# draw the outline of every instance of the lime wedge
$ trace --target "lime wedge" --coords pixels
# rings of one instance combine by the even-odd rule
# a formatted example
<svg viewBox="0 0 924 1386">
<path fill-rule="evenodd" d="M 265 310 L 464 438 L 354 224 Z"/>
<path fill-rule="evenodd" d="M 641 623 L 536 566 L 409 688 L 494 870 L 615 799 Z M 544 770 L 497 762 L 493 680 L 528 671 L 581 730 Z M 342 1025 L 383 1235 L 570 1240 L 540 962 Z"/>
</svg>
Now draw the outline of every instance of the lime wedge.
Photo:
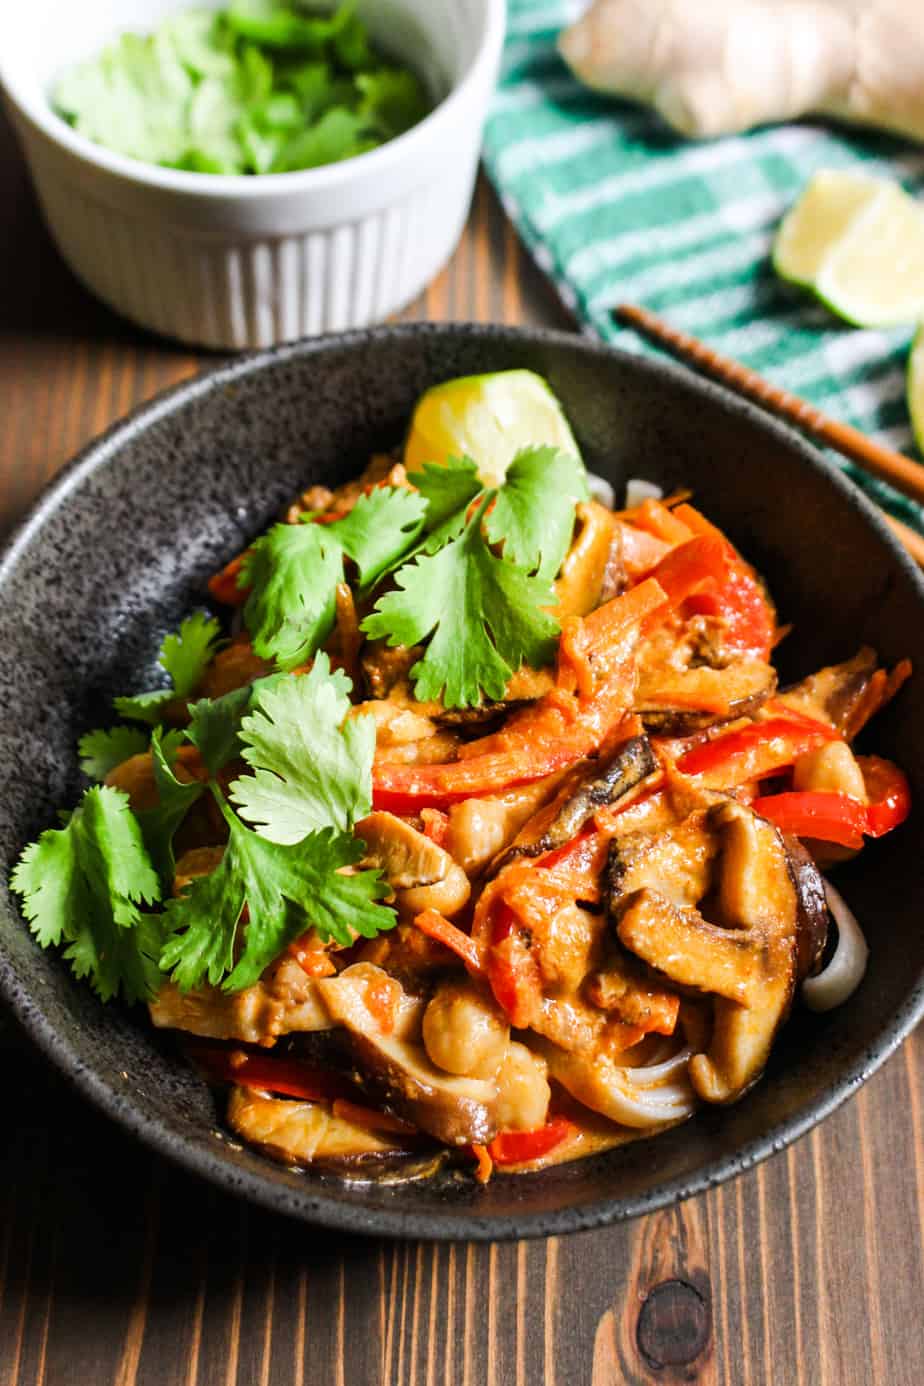
<svg viewBox="0 0 924 1386">
<path fill-rule="evenodd" d="M 910 351 L 907 373 L 907 399 L 914 437 L 919 451 L 924 453 L 924 322 L 918 328 Z"/>
<path fill-rule="evenodd" d="M 469 456 L 476 462 L 481 479 L 488 485 L 499 485 L 515 455 L 526 447 L 549 445 L 580 458 L 578 447 L 560 404 L 543 378 L 530 371 L 521 369 L 478 376 L 456 378 L 426 391 L 416 406 L 405 446 L 404 461 L 408 471 L 421 470 L 426 463 L 444 464 L 449 457 Z"/>
<path fill-rule="evenodd" d="M 860 327 L 889 327 L 915 322 L 924 314 L 924 210 L 898 186 L 886 186 L 854 220 L 826 257 L 815 282 L 815 292 L 838 316 Z"/>
<path fill-rule="evenodd" d="M 887 184 L 881 180 L 846 170 L 822 170 L 814 175 L 780 226 L 774 241 L 772 255 L 774 269 L 781 278 L 798 286 L 812 288 L 830 250 L 846 231 L 855 216 L 870 203 Z"/>
</svg>

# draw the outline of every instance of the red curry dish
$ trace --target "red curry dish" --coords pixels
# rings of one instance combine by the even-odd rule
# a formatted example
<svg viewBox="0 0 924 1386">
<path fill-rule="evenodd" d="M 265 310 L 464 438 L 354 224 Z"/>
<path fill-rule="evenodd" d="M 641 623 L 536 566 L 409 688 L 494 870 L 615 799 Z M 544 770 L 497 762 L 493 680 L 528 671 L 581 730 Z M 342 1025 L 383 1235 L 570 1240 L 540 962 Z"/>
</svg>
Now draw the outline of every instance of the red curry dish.
<svg viewBox="0 0 924 1386">
<path fill-rule="evenodd" d="M 364 1177 L 418 1175 L 451 1158 L 481 1180 L 587 1155 L 686 1120 L 700 1104 L 734 1102 L 758 1080 L 800 988 L 817 1008 L 839 1003 L 860 978 L 865 950 L 849 910 L 820 874 L 901 823 L 911 807 L 906 777 L 886 759 L 854 753 L 854 739 L 911 673 L 907 661 L 886 672 L 868 647 L 782 691 L 771 659 L 783 631 L 763 582 L 722 533 L 684 497 L 648 500 L 621 511 L 576 495 L 554 572 L 530 555 L 515 522 L 502 537 L 503 490 L 470 496 L 464 486 L 450 544 L 469 544 L 447 588 L 471 604 L 510 676 L 490 670 L 472 697 L 462 650 L 431 651 L 440 637 L 439 612 L 422 639 L 406 639 L 413 579 L 396 563 L 373 572 L 364 509 L 424 493 L 434 510 L 435 487 L 390 458 L 376 458 L 361 479 L 333 491 L 313 486 L 285 515 L 274 553 L 242 555 L 210 583 L 234 634 L 203 639 L 194 688 L 177 676 L 157 705 L 154 741 L 107 768 L 101 793 L 121 790 L 156 870 L 165 813 L 185 789 L 191 803 L 172 830 L 164 913 L 140 905 L 144 920 L 166 920 L 147 997 L 153 1024 L 183 1033 L 195 1064 L 228 1094 L 227 1122 L 239 1137 L 276 1160 Z M 496 600 L 520 543 L 522 572 L 547 581 L 545 661 L 512 663 Z M 332 605 L 306 648 L 303 628 L 265 619 L 291 572 L 297 542 L 333 583 Z M 410 565 L 438 588 L 451 560 L 410 526 Z M 456 680 L 455 700 L 435 695 L 421 669 L 429 649 L 447 688 Z M 222 762 L 216 751 L 215 709 L 238 717 Z M 285 873 L 299 869 L 314 883 L 303 901 Z M 333 566 L 320 563 L 326 533 L 343 547 Z M 257 898 L 267 880 L 278 881 L 279 901 Z M 310 876 L 324 848 L 332 876 Z M 192 652 L 196 631 L 175 637 Z"/>
</svg>

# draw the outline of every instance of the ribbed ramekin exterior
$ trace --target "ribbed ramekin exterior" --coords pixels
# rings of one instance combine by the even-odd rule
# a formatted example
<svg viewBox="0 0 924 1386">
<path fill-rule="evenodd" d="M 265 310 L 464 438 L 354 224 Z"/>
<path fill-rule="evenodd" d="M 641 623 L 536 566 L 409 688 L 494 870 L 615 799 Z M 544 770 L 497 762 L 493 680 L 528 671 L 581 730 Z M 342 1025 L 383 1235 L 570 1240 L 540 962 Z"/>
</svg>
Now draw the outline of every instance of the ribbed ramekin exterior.
<svg viewBox="0 0 924 1386">
<path fill-rule="evenodd" d="M 442 175 L 381 209 L 331 227 L 281 236 L 238 236 L 161 224 L 138 212 L 116 209 L 60 177 L 60 166 L 46 171 L 39 146 L 32 156 L 33 173 L 45 218 L 65 260 L 87 287 L 110 306 L 143 327 L 190 344 L 225 350 L 258 348 L 304 336 L 357 327 L 383 319 L 412 300 L 447 261 L 459 239 L 471 199 L 477 164 L 477 149 L 464 166 L 457 159 Z"/>
</svg>

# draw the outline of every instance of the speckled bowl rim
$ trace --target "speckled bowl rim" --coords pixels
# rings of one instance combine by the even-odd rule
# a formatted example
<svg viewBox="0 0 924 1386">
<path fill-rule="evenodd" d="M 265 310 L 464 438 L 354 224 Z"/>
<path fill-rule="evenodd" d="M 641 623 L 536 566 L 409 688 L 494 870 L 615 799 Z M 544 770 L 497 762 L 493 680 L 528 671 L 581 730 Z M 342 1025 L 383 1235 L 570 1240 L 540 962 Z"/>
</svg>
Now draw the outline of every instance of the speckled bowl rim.
<svg viewBox="0 0 924 1386">
<path fill-rule="evenodd" d="M 0 954 L 0 994 L 32 1040 L 78 1092 L 145 1145 L 228 1192 L 243 1195 L 260 1206 L 317 1225 L 349 1233 L 435 1240 L 513 1240 L 585 1231 L 648 1214 L 705 1191 L 747 1171 L 807 1133 L 857 1091 L 893 1053 L 924 1016 L 924 977 L 918 982 L 870 1047 L 849 1065 L 818 1099 L 733 1152 L 705 1163 L 695 1175 L 667 1180 L 641 1195 L 600 1199 L 583 1207 L 503 1216 L 479 1216 L 477 1212 L 415 1213 L 351 1205 L 306 1182 L 304 1192 L 294 1192 L 257 1173 L 230 1166 L 219 1153 L 153 1123 L 102 1074 L 86 1067 L 69 1043 L 30 1003 L 28 994 L 17 984 L 7 960 Z M 0 557 L 0 593 L 23 548 L 87 478 L 109 463 L 126 443 L 191 400 L 258 373 L 273 364 L 336 349 L 360 348 L 374 341 L 399 341 L 412 337 L 480 339 L 489 342 L 542 344 L 585 353 L 590 358 L 630 362 L 634 371 L 690 389 L 767 432 L 811 470 L 821 473 L 866 523 L 902 569 L 924 606 L 924 576 L 903 550 L 871 502 L 832 463 L 794 431 L 718 385 L 681 366 L 628 352 L 588 338 L 550 330 L 461 323 L 396 325 L 313 338 L 247 355 L 174 387 L 143 404 L 94 440 L 60 471 L 7 542 Z"/>
</svg>

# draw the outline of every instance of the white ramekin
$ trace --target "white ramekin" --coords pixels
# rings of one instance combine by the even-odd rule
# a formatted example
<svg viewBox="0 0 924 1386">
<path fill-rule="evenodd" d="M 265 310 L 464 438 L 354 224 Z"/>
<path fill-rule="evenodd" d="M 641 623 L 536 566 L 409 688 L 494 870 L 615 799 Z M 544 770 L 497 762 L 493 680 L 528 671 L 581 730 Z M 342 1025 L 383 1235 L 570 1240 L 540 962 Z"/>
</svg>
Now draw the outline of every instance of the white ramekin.
<svg viewBox="0 0 924 1386">
<path fill-rule="evenodd" d="M 221 349 L 256 348 L 307 335 L 359 326 L 384 318 L 410 301 L 446 262 L 458 241 L 470 204 L 486 112 L 497 74 L 504 29 L 505 0 L 359 0 L 358 8 L 373 34 L 395 55 L 410 62 L 444 99 L 418 127 L 375 151 L 332 166 L 295 173 L 250 177 L 193 174 L 150 166 L 103 149 L 78 135 L 50 109 L 49 91 L 57 74 L 125 29 L 150 30 L 165 14 L 191 6 L 192 0 L 31 0 L 0 8 L 0 81 L 28 160 L 46 221 L 63 256 L 79 278 L 105 302 L 138 324 L 188 343 Z"/>
</svg>

